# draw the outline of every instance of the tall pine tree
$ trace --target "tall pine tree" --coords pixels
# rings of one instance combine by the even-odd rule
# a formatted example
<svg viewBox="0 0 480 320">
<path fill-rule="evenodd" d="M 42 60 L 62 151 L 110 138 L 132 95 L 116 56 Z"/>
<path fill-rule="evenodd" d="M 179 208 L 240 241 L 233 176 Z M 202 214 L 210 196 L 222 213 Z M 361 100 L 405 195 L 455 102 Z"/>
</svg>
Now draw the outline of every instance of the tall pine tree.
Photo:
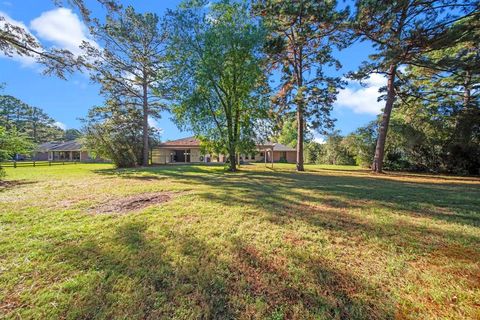
<svg viewBox="0 0 480 320">
<path fill-rule="evenodd" d="M 384 73 L 387 77 L 387 84 L 385 96 L 385 105 L 381 121 L 372 168 L 373 172 L 382 173 L 388 127 L 392 111 L 397 94 L 396 86 L 398 67 L 408 65 L 424 65 L 424 55 L 435 50 L 454 45 L 456 41 L 444 41 L 449 35 L 448 29 L 458 21 L 466 17 L 479 17 L 479 2 L 472 0 L 400 0 L 392 1 L 370 0 L 359 0 L 356 4 L 356 14 L 354 24 L 354 29 L 362 40 L 371 41 L 377 52 L 371 55 L 369 62 L 364 63 L 357 74 L 357 78 L 363 78 L 372 73 Z"/>
<path fill-rule="evenodd" d="M 127 98 L 139 108 L 141 112 L 143 131 L 143 142 L 142 165 L 148 165 L 149 155 L 149 117 L 160 118 L 160 111 L 164 109 L 165 62 L 164 45 L 166 34 L 160 26 L 160 21 L 157 15 L 152 13 L 138 14 L 133 7 L 129 7 L 119 13 L 108 16 L 105 25 L 97 21 L 90 31 L 103 46 L 102 50 L 86 42 L 84 47 L 86 54 L 86 59 L 90 60 L 89 67 L 92 71 L 91 78 L 101 84 L 103 93 L 110 99 L 123 99 Z"/>
<path fill-rule="evenodd" d="M 304 170 L 303 148 L 304 144 L 304 132 L 307 126 L 320 131 L 330 128 L 334 125 L 330 115 L 338 89 L 342 82 L 340 78 L 328 76 L 327 68 L 340 68 L 340 64 L 333 55 L 334 46 L 342 47 L 345 43 L 345 39 L 340 31 L 347 11 L 336 11 L 337 1 L 315 1 L 299 0 L 293 1 L 271 0 L 263 0 L 256 3 L 256 11 L 263 19 L 270 33 L 267 49 L 273 68 L 280 70 L 281 74 L 281 82 L 278 94 L 274 97 L 273 101 L 279 108 L 279 112 L 290 116 L 295 115 L 297 127 L 297 154 L 296 167 L 299 172 Z"/>
</svg>

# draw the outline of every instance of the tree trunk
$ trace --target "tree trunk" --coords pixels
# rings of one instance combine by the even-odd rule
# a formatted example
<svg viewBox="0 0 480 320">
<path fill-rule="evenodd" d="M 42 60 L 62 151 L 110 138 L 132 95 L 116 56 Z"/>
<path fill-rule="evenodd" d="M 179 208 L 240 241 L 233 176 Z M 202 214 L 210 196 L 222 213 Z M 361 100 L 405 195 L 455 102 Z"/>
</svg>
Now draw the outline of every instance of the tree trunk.
<svg viewBox="0 0 480 320">
<path fill-rule="evenodd" d="M 142 165 L 144 166 L 148 166 L 149 162 L 149 137 L 148 116 L 148 89 L 147 84 L 145 81 L 142 85 L 143 89 L 143 106 L 142 104 L 143 110 L 143 146 Z"/>
<path fill-rule="evenodd" d="M 236 161 L 236 152 L 235 148 L 232 143 L 230 143 L 229 150 L 229 158 L 230 162 L 229 167 L 229 171 L 234 172 L 236 172 L 237 168 Z"/>
<path fill-rule="evenodd" d="M 464 83 L 463 88 L 464 89 L 463 96 L 463 105 L 456 116 L 455 121 L 455 129 L 453 138 L 456 143 L 467 144 L 470 139 L 469 139 L 473 123 L 472 124 L 472 119 L 476 119 L 475 118 L 470 107 L 471 103 L 471 74 L 468 70 L 465 75 Z"/>
<path fill-rule="evenodd" d="M 374 158 L 372 166 L 372 171 L 376 173 L 383 173 L 383 166 L 385 147 L 386 138 L 393 105 L 395 98 L 394 82 L 395 80 L 396 64 L 391 64 L 389 68 L 388 74 L 387 91 L 387 98 L 379 130 L 378 135 Z"/>
<path fill-rule="evenodd" d="M 296 169 L 298 171 L 304 171 L 304 165 L 303 148 L 304 142 L 304 127 L 303 108 L 300 104 L 297 108 L 297 112 L 296 116 L 297 120 L 297 148 Z"/>
</svg>

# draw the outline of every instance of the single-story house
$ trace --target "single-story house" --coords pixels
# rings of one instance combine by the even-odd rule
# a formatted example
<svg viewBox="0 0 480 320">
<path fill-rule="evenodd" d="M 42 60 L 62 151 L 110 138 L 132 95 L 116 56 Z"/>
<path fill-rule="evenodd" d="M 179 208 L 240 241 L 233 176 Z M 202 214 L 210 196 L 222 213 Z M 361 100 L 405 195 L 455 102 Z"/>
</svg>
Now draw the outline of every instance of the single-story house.
<svg viewBox="0 0 480 320">
<path fill-rule="evenodd" d="M 105 161 L 104 159 L 91 155 L 83 146 L 79 140 L 71 140 L 73 141 L 61 142 L 49 142 L 41 144 L 36 148 L 33 158 L 37 161 L 68 161 L 91 162 L 101 162 Z"/>
<path fill-rule="evenodd" d="M 193 137 L 188 137 L 181 139 L 175 140 L 162 143 L 152 149 L 152 164 L 181 163 L 192 163 L 225 162 L 228 158 L 224 155 L 218 155 L 204 154 L 201 149 L 199 140 Z M 251 154 L 241 154 L 237 156 L 241 162 L 281 162 L 296 163 L 296 149 L 284 145 L 279 143 L 258 144 L 255 151 Z"/>
</svg>

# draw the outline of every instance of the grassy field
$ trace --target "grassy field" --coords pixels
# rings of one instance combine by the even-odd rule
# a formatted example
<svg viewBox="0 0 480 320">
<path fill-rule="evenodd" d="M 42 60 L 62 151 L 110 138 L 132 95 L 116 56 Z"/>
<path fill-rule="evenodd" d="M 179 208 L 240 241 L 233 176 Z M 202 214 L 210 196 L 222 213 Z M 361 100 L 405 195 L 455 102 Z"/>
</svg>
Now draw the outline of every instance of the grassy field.
<svg viewBox="0 0 480 320">
<path fill-rule="evenodd" d="M 276 165 L 274 170 L 260 165 L 242 166 L 242 171 L 235 174 L 226 173 L 219 166 L 170 166 L 133 170 L 115 170 L 104 164 L 7 169 L 7 181 L 0 184 L 0 318 L 27 319 L 361 319 L 480 319 L 480 179 L 395 173 L 379 177 L 353 167 L 307 166 L 305 173 L 295 173 L 293 165 Z"/>
</svg>

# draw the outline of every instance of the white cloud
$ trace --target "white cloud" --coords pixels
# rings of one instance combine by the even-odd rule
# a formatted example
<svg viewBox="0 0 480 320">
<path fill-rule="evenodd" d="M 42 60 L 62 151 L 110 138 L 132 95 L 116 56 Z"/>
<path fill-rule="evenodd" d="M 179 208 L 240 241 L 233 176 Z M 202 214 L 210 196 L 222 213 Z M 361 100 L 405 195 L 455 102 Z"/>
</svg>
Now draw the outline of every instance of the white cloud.
<svg viewBox="0 0 480 320">
<path fill-rule="evenodd" d="M 88 41 L 96 45 L 92 40 L 88 38 L 88 30 L 86 27 L 76 14 L 69 9 L 63 8 L 58 8 L 56 9 L 44 12 L 38 17 L 31 21 L 30 25 L 31 29 L 35 31 L 41 39 L 52 42 L 57 48 L 66 49 L 77 55 L 81 53 L 81 49 L 79 47 L 83 41 Z"/>
<path fill-rule="evenodd" d="M 6 24 L 19 27 L 23 29 L 28 33 L 34 38 L 36 39 L 31 33 L 27 26 L 21 21 L 18 21 L 12 18 L 4 12 L 0 11 L 0 29 L 4 29 Z M 35 64 L 35 58 L 30 56 L 22 56 L 15 54 L 11 57 L 6 56 L 6 55 L 2 53 L 4 52 L 0 53 L 0 57 L 4 57 L 13 59 L 19 62 L 24 66 L 31 66 Z M 13 34 L 17 36 L 18 37 L 21 35 L 15 32 Z"/>
<path fill-rule="evenodd" d="M 161 128 L 159 124 L 154 118 L 150 117 L 148 117 L 148 122 L 149 126 L 154 128 L 158 130 L 160 134 L 163 133 L 163 129 Z"/>
<path fill-rule="evenodd" d="M 313 141 L 320 144 L 324 144 L 326 142 L 324 138 L 320 136 L 314 136 Z"/>
<path fill-rule="evenodd" d="M 100 46 L 89 38 L 87 28 L 76 14 L 69 9 L 63 8 L 58 8 L 53 10 L 43 12 L 40 16 L 32 20 L 29 24 L 30 28 L 25 25 L 22 21 L 18 21 L 12 18 L 0 10 L 0 28 L 3 28 L 6 23 L 23 28 L 28 33 L 40 43 L 45 40 L 50 42 L 55 48 L 62 49 L 66 49 L 77 55 L 81 53 L 80 44 L 84 41 L 88 41 L 98 48 Z M 24 66 L 28 66 L 33 67 L 37 66 L 35 57 L 14 55 L 9 57 L 0 52 L 0 57 L 10 58 L 19 62 Z M 33 30 L 38 37 L 33 36 Z"/>
<path fill-rule="evenodd" d="M 63 123 L 58 121 L 53 124 L 63 130 L 66 130 L 67 128 L 67 126 Z"/>
<path fill-rule="evenodd" d="M 382 87 L 386 85 L 386 79 L 383 75 L 377 74 L 372 74 L 369 78 L 363 81 L 364 85 L 363 87 L 358 81 L 351 81 L 345 89 L 340 90 L 335 104 L 337 107 L 350 109 L 359 114 L 363 113 L 377 115 L 384 106 L 384 102 L 380 101 L 377 101 L 380 95 L 379 90 Z"/>
</svg>

